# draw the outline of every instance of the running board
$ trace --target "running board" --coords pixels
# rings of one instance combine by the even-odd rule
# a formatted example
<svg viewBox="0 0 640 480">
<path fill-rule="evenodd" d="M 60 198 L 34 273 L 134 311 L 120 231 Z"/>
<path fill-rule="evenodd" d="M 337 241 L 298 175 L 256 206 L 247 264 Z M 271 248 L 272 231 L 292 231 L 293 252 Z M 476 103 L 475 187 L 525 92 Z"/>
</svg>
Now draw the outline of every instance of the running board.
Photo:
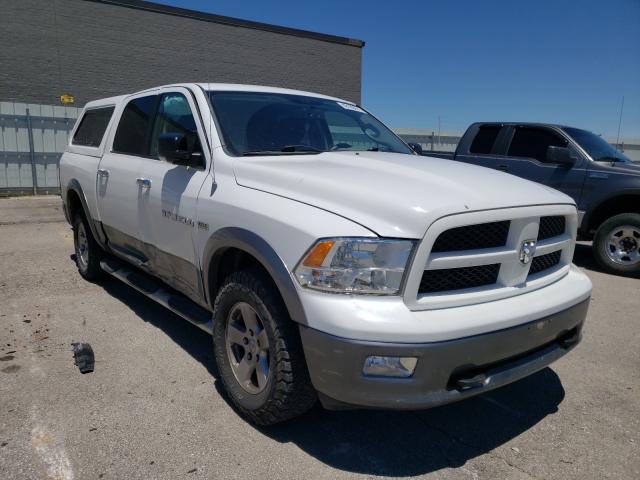
<svg viewBox="0 0 640 480">
<path fill-rule="evenodd" d="M 153 300 L 210 334 L 212 333 L 213 322 L 211 312 L 200 306 L 186 297 L 176 292 L 172 291 L 159 280 L 151 276 L 127 267 L 117 260 L 110 258 L 101 261 L 100 265 L 103 270 L 113 276 L 142 293 Z"/>
</svg>

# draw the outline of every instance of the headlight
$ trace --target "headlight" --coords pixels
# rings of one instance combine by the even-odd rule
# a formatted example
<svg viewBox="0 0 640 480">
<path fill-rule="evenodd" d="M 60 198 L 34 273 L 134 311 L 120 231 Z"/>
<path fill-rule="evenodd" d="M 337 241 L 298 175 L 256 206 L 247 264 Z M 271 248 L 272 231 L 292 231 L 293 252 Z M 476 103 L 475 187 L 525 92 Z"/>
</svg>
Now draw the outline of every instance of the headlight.
<svg viewBox="0 0 640 480">
<path fill-rule="evenodd" d="M 293 272 L 299 283 L 304 287 L 330 292 L 390 295 L 398 294 L 401 287 L 405 269 L 415 243 L 410 240 L 387 240 L 363 238 L 335 238 L 319 240 L 303 258 Z"/>
</svg>

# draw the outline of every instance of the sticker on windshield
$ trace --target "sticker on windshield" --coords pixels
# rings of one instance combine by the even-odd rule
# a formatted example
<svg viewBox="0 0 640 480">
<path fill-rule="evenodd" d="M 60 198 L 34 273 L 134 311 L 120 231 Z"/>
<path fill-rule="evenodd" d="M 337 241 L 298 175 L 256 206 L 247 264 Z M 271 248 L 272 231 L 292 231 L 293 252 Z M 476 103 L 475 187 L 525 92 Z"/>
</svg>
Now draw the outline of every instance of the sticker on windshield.
<svg viewBox="0 0 640 480">
<path fill-rule="evenodd" d="M 336 102 L 343 108 L 349 110 L 355 111 L 361 113 L 365 113 L 364 110 L 359 107 L 355 105 L 350 104 L 341 102 Z"/>
</svg>

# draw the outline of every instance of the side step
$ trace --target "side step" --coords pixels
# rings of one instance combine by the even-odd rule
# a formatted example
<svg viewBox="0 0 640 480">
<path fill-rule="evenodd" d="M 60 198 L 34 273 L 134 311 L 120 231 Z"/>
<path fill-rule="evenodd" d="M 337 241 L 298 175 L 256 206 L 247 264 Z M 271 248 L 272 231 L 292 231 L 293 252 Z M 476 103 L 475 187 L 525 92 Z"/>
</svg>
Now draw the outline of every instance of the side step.
<svg viewBox="0 0 640 480">
<path fill-rule="evenodd" d="M 116 259 L 108 258 L 100 262 L 101 268 L 106 272 L 122 281 L 190 322 L 210 334 L 212 333 L 213 322 L 211 312 L 202 307 L 181 294 L 174 291 L 165 285 L 159 280 L 151 276 L 128 267 Z"/>
</svg>

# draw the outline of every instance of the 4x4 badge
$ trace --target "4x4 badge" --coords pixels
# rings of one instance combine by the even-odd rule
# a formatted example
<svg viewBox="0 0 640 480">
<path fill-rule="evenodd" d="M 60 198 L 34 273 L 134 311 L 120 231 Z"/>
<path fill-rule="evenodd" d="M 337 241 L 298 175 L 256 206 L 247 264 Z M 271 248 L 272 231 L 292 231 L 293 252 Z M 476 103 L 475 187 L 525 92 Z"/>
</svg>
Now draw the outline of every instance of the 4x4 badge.
<svg viewBox="0 0 640 480">
<path fill-rule="evenodd" d="M 519 258 L 521 263 L 525 265 L 531 262 L 531 260 L 535 254 L 536 250 L 536 244 L 537 246 L 536 240 L 527 240 L 522 242 Z"/>
</svg>

